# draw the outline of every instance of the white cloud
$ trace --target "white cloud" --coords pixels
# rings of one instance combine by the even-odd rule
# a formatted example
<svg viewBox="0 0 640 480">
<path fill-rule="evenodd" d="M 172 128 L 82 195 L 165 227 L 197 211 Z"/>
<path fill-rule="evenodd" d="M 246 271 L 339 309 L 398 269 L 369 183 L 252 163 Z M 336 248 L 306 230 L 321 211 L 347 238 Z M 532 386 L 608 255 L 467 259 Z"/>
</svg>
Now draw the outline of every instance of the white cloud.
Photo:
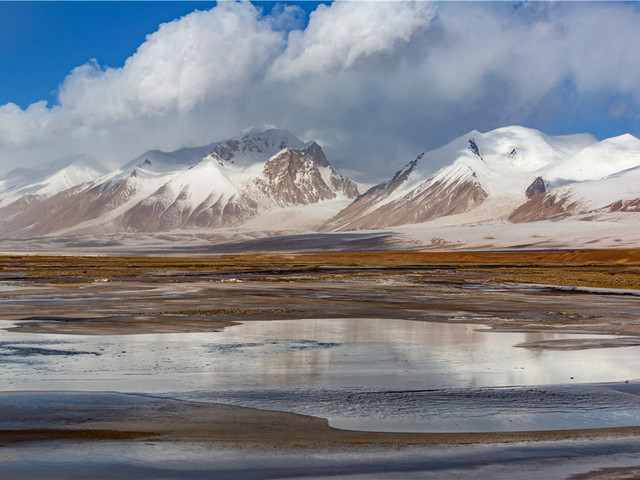
<svg viewBox="0 0 640 480">
<path fill-rule="evenodd" d="M 267 19 L 271 24 L 272 28 L 277 31 L 289 31 L 303 28 L 306 22 L 305 13 L 300 6 L 281 3 L 278 3 L 272 7 L 271 15 Z"/>
<path fill-rule="evenodd" d="M 13 104 L 0 105 L 0 170 L 83 151 L 104 162 L 120 166 L 150 147 L 169 150 L 192 144 L 203 144 L 238 133 L 241 129 L 255 123 L 274 123 L 304 136 L 307 131 L 324 141 L 331 159 L 346 168 L 385 176 L 424 150 L 437 146 L 471 129 L 486 130 L 506 124 L 520 123 L 544 129 L 545 123 L 578 116 L 577 109 L 602 108 L 603 119 L 615 114 L 617 121 L 638 121 L 640 73 L 640 12 L 636 4 L 548 3 L 525 4 L 458 2 L 336 2 L 318 7 L 303 28 L 300 8 L 289 5 L 277 6 L 268 17 L 249 3 L 220 2 L 213 10 L 194 13 L 160 26 L 120 68 L 102 68 L 97 60 L 75 68 L 60 85 L 57 105 L 36 102 L 24 110 Z M 591 103 L 608 97 L 615 108 Z"/>
<path fill-rule="evenodd" d="M 380 53 L 391 53 L 397 41 L 408 42 L 415 32 L 425 28 L 430 23 L 435 11 L 432 5 L 424 2 L 386 2 L 380 3 L 334 2 L 331 6 L 321 5 L 310 16 L 308 26 L 303 30 L 295 30 L 289 33 L 287 49 L 273 64 L 270 73 L 273 78 L 287 79 L 351 67 L 358 59 Z"/>
<path fill-rule="evenodd" d="M 564 58 L 566 59 L 577 87 L 581 90 L 590 92 L 607 89 L 633 95 L 640 102 L 640 42 L 639 26 L 640 14 L 638 6 L 616 7 L 600 5 L 564 16 L 562 24 L 566 33 Z"/>
<path fill-rule="evenodd" d="M 13 146 L 21 146 L 29 142 L 34 142 L 43 131 L 50 113 L 47 107 L 47 102 L 43 101 L 39 101 L 29 106 L 27 109 L 23 110 L 14 103 L 10 103 L 0 106 L 0 129 L 1 135 L 0 146 L 4 145 Z"/>
<path fill-rule="evenodd" d="M 157 32 L 151 34 L 122 68 L 102 70 L 95 62 L 77 68 L 67 77 L 60 91 L 59 98 L 62 108 L 76 115 L 98 123 L 147 116 L 161 115 L 169 112 L 190 110 L 197 104 L 206 101 L 241 96 L 257 74 L 280 50 L 283 40 L 281 34 L 272 30 L 269 23 L 260 19 L 258 11 L 249 3 L 223 3 L 208 12 L 195 12 L 179 20 L 161 25 Z"/>
</svg>

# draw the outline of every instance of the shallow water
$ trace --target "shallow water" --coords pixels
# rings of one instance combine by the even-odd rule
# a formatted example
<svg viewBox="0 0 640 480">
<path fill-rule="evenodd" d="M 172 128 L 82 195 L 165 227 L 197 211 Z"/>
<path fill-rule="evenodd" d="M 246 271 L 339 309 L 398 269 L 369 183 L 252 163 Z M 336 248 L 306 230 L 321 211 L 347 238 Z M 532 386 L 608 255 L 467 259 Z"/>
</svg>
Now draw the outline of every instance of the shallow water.
<svg viewBox="0 0 640 480">
<path fill-rule="evenodd" d="M 0 338 L 1 391 L 66 390 L 139 392 L 310 414 L 328 418 L 333 426 L 366 430 L 427 431 L 534 430 L 538 429 L 636 425 L 640 416 L 640 396 L 609 388 L 601 383 L 633 381 L 640 370 L 640 346 L 565 351 L 517 348 L 518 344 L 554 340 L 617 338 L 611 335 L 561 334 L 550 332 L 495 332 L 477 325 L 436 323 L 381 319 L 317 319 L 249 322 L 218 332 L 179 334 L 96 336 L 33 334 L 2 332 Z"/>
<path fill-rule="evenodd" d="M 637 466 L 640 440 L 629 438 L 483 445 L 411 447 L 402 449 L 358 448 L 342 451 L 307 450 L 282 452 L 235 449 L 166 442 L 111 442 L 106 449 L 104 443 L 47 442 L 31 445 L 6 446 L 0 449 L 0 479 L 14 480 L 18 478 L 60 480 L 95 478 L 120 480 L 195 479 L 248 479 L 255 480 L 278 479 L 385 479 L 394 478 L 482 480 L 486 479 L 505 480 L 519 479 L 532 480 L 569 478 L 573 474 L 579 474 L 606 467 Z"/>
</svg>

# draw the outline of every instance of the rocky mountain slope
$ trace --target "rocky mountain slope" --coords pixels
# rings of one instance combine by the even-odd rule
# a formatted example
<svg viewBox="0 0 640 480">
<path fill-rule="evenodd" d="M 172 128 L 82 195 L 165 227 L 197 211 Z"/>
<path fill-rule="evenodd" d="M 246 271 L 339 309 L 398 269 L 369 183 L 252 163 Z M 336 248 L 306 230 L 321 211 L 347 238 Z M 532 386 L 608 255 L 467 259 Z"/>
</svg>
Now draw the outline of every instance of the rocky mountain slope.
<svg viewBox="0 0 640 480">
<path fill-rule="evenodd" d="M 506 127 L 482 134 L 473 131 L 436 150 L 423 154 L 396 173 L 390 181 L 371 188 L 322 227 L 328 231 L 380 228 L 425 222 L 449 216 L 466 222 L 495 221 L 527 222 L 593 212 L 618 211 L 636 211 L 640 202 L 640 140 L 628 134 L 599 142 L 589 134 L 552 137 L 525 127 Z M 448 165 L 432 175 L 428 174 L 430 164 Z"/>
<path fill-rule="evenodd" d="M 263 132 L 252 131 L 235 138 L 201 147 L 184 149 L 170 153 L 150 151 L 115 171 L 88 182 L 79 183 L 16 208 L 21 197 L 8 204 L 4 215 L 0 216 L 0 230 L 3 236 L 21 237 L 54 234 L 82 234 L 106 232 L 153 232 L 199 228 L 212 228 L 237 225 L 263 211 L 291 206 L 303 206 L 340 198 L 346 203 L 358 195 L 357 184 L 342 175 L 329 164 L 320 146 L 314 142 L 305 144 L 288 131 L 271 129 Z"/>
</svg>

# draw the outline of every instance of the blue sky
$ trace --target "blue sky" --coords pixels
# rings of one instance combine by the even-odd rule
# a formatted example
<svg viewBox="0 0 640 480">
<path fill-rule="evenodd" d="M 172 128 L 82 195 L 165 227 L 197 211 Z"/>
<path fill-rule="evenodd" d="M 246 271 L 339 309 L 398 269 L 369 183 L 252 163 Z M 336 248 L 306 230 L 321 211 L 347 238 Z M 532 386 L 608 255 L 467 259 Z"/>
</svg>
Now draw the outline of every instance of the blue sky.
<svg viewBox="0 0 640 480">
<path fill-rule="evenodd" d="M 435 148 L 473 129 L 483 131 L 518 123 L 555 135 L 587 131 L 602 139 L 627 132 L 640 137 L 640 5 L 636 2 L 531 2 L 405 2 L 383 3 L 256 2 L 249 4 L 202 2 L 0 2 L 0 170 L 61 158 L 72 153 L 87 153 L 109 166 L 120 166 L 149 148 L 169 150 L 226 138 L 253 124 L 268 123 L 291 130 L 305 140 L 317 139 L 338 166 L 372 178 L 383 178 L 425 150 Z"/>
</svg>

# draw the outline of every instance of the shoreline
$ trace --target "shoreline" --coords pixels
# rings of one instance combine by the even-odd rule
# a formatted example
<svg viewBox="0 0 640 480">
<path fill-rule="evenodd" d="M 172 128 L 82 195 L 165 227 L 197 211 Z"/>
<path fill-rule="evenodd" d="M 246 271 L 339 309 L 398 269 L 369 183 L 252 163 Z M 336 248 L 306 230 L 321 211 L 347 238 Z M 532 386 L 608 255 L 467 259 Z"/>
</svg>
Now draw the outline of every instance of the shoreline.
<svg viewBox="0 0 640 480">
<path fill-rule="evenodd" d="M 103 392 L 60 392 L 7 392 L 0 394 L 0 402 L 9 395 L 18 394 L 28 400 L 30 396 L 37 397 L 46 394 L 65 400 L 65 404 L 46 408 L 45 416 L 56 419 L 36 425 L 25 425 L 20 428 L 0 429 L 0 446 L 18 443 L 56 440 L 111 441 L 137 441 L 203 443 L 228 447 L 241 447 L 280 450 L 385 447 L 389 448 L 416 446 L 485 444 L 633 437 L 640 435 L 640 426 L 507 432 L 464 432 L 430 433 L 378 432 L 339 429 L 329 426 L 328 419 L 279 411 L 265 410 L 214 403 L 207 403 L 123 393 Z M 100 408 L 84 407 L 84 418 L 79 418 L 76 410 L 74 419 L 65 417 L 65 411 L 71 406 L 82 404 L 82 398 L 88 395 L 100 399 Z M 110 405 L 109 396 L 113 401 Z"/>
</svg>

